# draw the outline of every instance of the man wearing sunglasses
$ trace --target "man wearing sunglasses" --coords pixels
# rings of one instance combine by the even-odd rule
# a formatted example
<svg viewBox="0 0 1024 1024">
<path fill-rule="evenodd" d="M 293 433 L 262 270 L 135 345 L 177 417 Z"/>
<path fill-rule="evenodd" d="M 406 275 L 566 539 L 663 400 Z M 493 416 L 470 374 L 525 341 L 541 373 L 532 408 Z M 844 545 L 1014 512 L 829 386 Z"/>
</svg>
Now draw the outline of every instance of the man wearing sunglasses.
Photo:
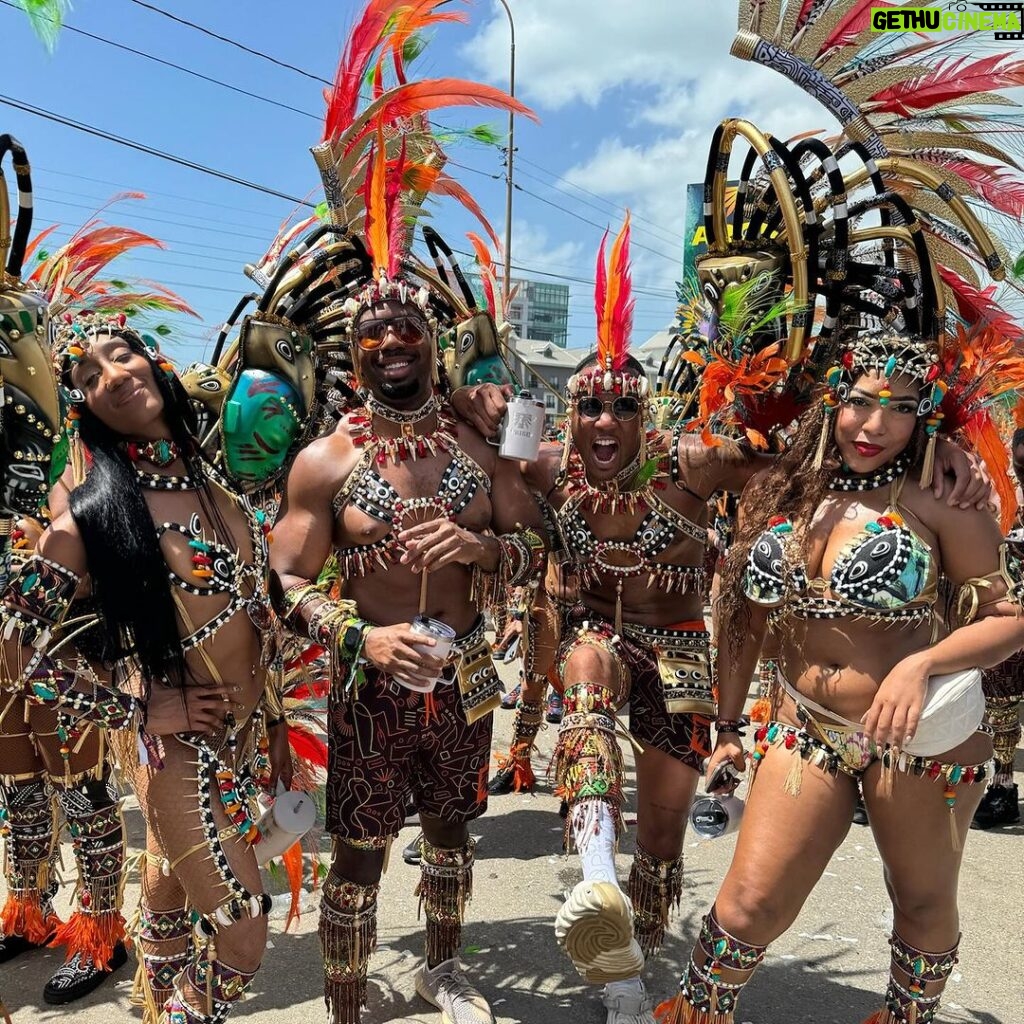
<svg viewBox="0 0 1024 1024">
<path fill-rule="evenodd" d="M 708 498 L 718 491 L 738 492 L 769 457 L 724 438 L 706 447 L 698 434 L 650 430 L 649 386 L 640 363 L 628 356 L 613 370 L 594 354 L 581 361 L 569 383 L 564 445 L 543 444 L 539 460 L 523 467 L 529 486 L 547 498 L 556 513 L 566 553 L 550 596 L 560 605 L 562 632 L 557 665 L 565 688 L 564 712 L 554 760 L 557 783 L 569 807 L 565 840 L 579 851 L 584 878 L 572 891 L 556 920 L 556 933 L 583 978 L 603 985 L 608 1024 L 653 1024 L 652 1010 L 639 974 L 645 960 L 661 947 L 670 910 L 681 898 L 684 828 L 704 760 L 710 753 L 714 707 L 704 612 Z M 629 702 L 629 728 L 636 751 L 637 815 L 636 850 L 625 893 L 619 887 L 614 857 L 621 824 L 623 767 L 615 735 L 618 708 Z M 499 427 L 505 401 L 498 387 L 482 385 L 459 396 L 460 410 L 486 434 Z M 973 501 L 987 498 L 987 484 L 974 482 L 968 460 L 956 449 L 946 452 L 962 479 L 951 498 Z M 740 746 L 740 721 L 715 721 L 718 743 Z M 538 699 L 524 688 L 523 702 Z"/>
<path fill-rule="evenodd" d="M 473 850 L 468 825 L 485 810 L 492 713 L 502 692 L 484 635 L 481 611 L 510 588 L 535 582 L 546 561 L 543 518 L 516 462 L 501 459 L 474 428 L 456 420 L 442 396 L 436 339 L 439 309 L 427 291 L 409 280 L 374 278 L 351 301 L 347 327 L 361 406 L 346 413 L 335 431 L 300 451 L 290 471 L 272 553 L 278 580 L 278 607 L 287 624 L 329 649 L 336 668 L 330 711 L 327 829 L 334 838 L 333 864 L 324 887 L 320 928 L 325 965 L 325 994 L 335 1022 L 357 1022 L 365 1000 L 367 964 L 375 933 L 377 892 L 388 847 L 403 825 L 410 792 L 422 826 L 420 899 L 426 918 L 426 962 L 416 981 L 419 993 L 442 1011 L 442 1020 L 479 1024 L 494 1022 L 487 1003 L 459 971 L 462 913 L 471 889 Z M 337 559 L 342 599 L 316 580 L 331 554 Z M 455 634 L 450 657 L 432 655 L 446 627 Z M 419 632 L 419 614 L 430 617 L 430 633 Z"/>
</svg>

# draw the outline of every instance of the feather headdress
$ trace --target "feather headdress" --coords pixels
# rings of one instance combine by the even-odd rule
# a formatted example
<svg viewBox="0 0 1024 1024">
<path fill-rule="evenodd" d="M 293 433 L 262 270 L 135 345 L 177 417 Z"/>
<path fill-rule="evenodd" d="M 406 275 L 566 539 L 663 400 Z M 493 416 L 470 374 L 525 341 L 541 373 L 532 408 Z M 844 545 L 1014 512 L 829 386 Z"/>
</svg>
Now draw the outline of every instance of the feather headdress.
<svg viewBox="0 0 1024 1024">
<path fill-rule="evenodd" d="M 629 210 L 606 258 L 607 244 L 610 232 L 606 230 L 599 248 L 595 273 L 596 363 L 594 368 L 572 375 L 567 386 L 570 396 L 597 390 L 629 392 L 646 396 L 649 390 L 647 376 L 627 372 L 635 301 L 633 296 L 630 260 L 630 215 Z"/>
</svg>

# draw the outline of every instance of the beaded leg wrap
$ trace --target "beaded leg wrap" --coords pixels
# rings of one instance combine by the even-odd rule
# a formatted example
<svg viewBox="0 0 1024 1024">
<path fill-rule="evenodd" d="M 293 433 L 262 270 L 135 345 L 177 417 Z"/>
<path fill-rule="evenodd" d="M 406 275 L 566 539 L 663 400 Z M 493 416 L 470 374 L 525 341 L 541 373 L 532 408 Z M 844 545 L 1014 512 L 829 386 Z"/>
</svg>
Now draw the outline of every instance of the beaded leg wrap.
<svg viewBox="0 0 1024 1024">
<path fill-rule="evenodd" d="M 4 840 L 3 871 L 8 892 L 6 901 L 0 912 L 0 935 L 21 937 L 37 945 L 48 940 L 60 923 L 52 908 L 52 898 L 57 886 L 51 883 L 51 864 L 54 854 L 53 815 L 49 792 L 43 780 L 23 784 L 0 784 L 0 833 Z"/>
<path fill-rule="evenodd" d="M 638 841 L 628 881 L 628 893 L 634 912 L 634 936 L 648 960 L 661 949 L 672 911 L 679 908 L 681 898 L 683 874 L 683 855 L 669 861 L 658 859 L 644 849 Z"/>
<path fill-rule="evenodd" d="M 472 887 L 475 841 L 471 839 L 462 847 L 455 849 L 435 847 L 424 839 L 421 844 L 421 877 L 415 893 L 419 898 L 419 909 L 426 912 L 426 954 L 429 969 L 456 956 L 461 948 L 461 935 L 466 905 L 472 897 Z"/>
<path fill-rule="evenodd" d="M 206 995 L 206 1010 L 200 1010 L 191 1005 L 182 993 L 182 986 L 179 981 L 167 1006 L 167 1024 L 222 1024 L 227 1018 L 233 1007 L 244 995 L 256 973 L 243 971 L 233 968 L 221 961 L 203 958 L 190 963 L 181 978 L 191 988 Z"/>
<path fill-rule="evenodd" d="M 986 700 L 986 720 L 994 730 L 993 741 L 995 764 L 994 785 L 1011 785 L 1016 750 L 1021 738 L 1020 710 L 1022 701 L 1021 697 L 993 697 Z"/>
<path fill-rule="evenodd" d="M 51 946 L 65 945 L 68 961 L 78 954 L 98 968 L 105 968 L 113 954 L 115 945 L 125 939 L 125 921 L 121 913 L 121 900 L 125 851 L 125 835 L 120 808 L 111 795 L 106 780 L 92 779 L 76 787 L 59 791 L 58 799 L 68 824 L 79 874 L 77 908 L 68 921 L 59 928 Z"/>
<path fill-rule="evenodd" d="M 324 884 L 319 923 L 319 934 L 325 971 L 324 999 L 333 1024 L 359 1024 L 361 1007 L 366 1006 L 367 966 L 377 940 L 377 904 L 379 884 L 361 885 L 343 879 L 331 871 Z"/>
<path fill-rule="evenodd" d="M 697 943 L 680 983 L 680 994 L 657 1008 L 656 1014 L 659 1024 L 733 1024 L 735 1009 L 742 989 L 764 957 L 767 947 L 748 944 L 725 931 L 718 922 L 713 907 L 703 920 Z M 721 976 L 723 969 L 729 971 L 731 980 L 725 981 Z"/>
<path fill-rule="evenodd" d="M 192 959 L 192 925 L 190 912 L 185 907 L 168 910 L 154 910 L 144 903 L 140 906 L 137 947 L 141 955 L 132 995 L 132 1002 L 143 1007 L 143 1024 L 158 1024 L 160 1013 L 173 995 L 175 983 Z"/>
<path fill-rule="evenodd" d="M 507 755 L 497 757 L 497 775 L 501 777 L 511 774 L 511 787 L 514 792 L 530 792 L 536 781 L 531 762 L 531 755 L 534 743 L 542 722 L 543 714 L 543 704 L 520 700 L 517 706 L 511 746 Z"/>
<path fill-rule="evenodd" d="M 871 1017 L 865 1024 L 931 1024 L 934 1020 L 945 984 L 957 961 L 958 944 L 948 951 L 940 953 L 925 952 L 912 947 L 893 932 L 890 942 L 892 952 L 890 976 L 885 996 L 885 1008 Z"/>
<path fill-rule="evenodd" d="M 613 819 L 616 835 L 622 832 L 621 806 L 624 769 L 621 752 L 615 735 L 617 698 L 615 692 L 594 682 L 583 682 L 567 686 L 564 696 L 564 716 L 560 727 L 552 763 L 556 784 L 556 794 L 561 795 L 570 808 L 565 823 L 564 845 L 568 851 L 574 836 L 582 833 L 588 819 L 588 805 L 596 800 L 607 804 Z"/>
</svg>

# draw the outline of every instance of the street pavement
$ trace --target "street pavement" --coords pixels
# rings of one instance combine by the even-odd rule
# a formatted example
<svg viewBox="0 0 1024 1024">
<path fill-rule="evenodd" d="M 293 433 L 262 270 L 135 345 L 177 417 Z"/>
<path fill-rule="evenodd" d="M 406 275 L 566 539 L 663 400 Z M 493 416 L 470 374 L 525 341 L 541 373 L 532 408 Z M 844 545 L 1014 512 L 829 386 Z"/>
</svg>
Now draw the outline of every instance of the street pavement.
<svg viewBox="0 0 1024 1024">
<path fill-rule="evenodd" d="M 541 782 L 536 795 L 491 798 L 488 813 L 472 826 L 478 841 L 474 893 L 464 934 L 464 959 L 473 982 L 488 996 L 499 1024 L 605 1024 L 598 989 L 582 985 L 554 939 L 552 921 L 564 892 L 579 879 L 576 860 L 561 854 L 562 820 L 543 769 L 554 745 L 555 727 L 548 727 L 540 734 L 537 760 Z M 859 1024 L 879 1007 L 886 980 L 891 916 L 880 864 L 869 828 L 854 826 L 791 930 L 776 942 L 744 994 L 736 1024 Z M 961 877 L 962 957 L 950 980 L 938 1019 L 946 1024 L 1020 1024 L 1024 1019 L 1024 830 L 1020 825 L 994 832 L 970 832 Z M 419 871 L 402 863 L 399 851 L 416 833 L 406 827 L 396 846 L 381 890 L 378 950 L 371 961 L 370 1002 L 363 1024 L 391 1022 L 438 1024 L 440 1017 L 415 994 L 414 979 L 422 956 L 423 930 L 413 893 Z M 283 934 L 283 912 L 274 914 L 265 962 L 248 997 L 231 1018 L 254 1024 L 327 1021 L 321 995 L 321 961 L 316 932 L 316 894 L 312 894 L 298 926 Z M 42 1005 L 41 988 L 59 962 L 58 950 L 31 953 L 0 967 L 0 989 L 15 1024 L 39 1024 L 73 1015 L 82 1024 L 138 1019 L 128 1000 L 134 959 L 96 992 L 67 1009 Z M 663 954 L 648 968 L 648 987 L 659 1000 L 673 993 L 701 919 L 714 897 L 732 855 L 734 836 L 686 843 L 686 877 L 681 914 L 672 924 Z M 142 818 L 129 797 L 126 812 L 132 849 L 141 848 Z M 495 750 L 508 744 L 513 715 L 498 711 L 495 722 Z M 621 879 L 627 877 L 633 848 L 632 833 L 624 838 L 617 860 Z M 129 915 L 139 896 L 135 879 L 127 888 Z M 627 801 L 633 796 L 632 754 L 625 743 L 630 770 Z M 1018 783 L 1024 784 L 1024 752 L 1018 751 Z M 64 846 L 63 860 L 71 872 L 70 847 Z M 64 894 L 57 909 L 67 910 Z"/>
</svg>

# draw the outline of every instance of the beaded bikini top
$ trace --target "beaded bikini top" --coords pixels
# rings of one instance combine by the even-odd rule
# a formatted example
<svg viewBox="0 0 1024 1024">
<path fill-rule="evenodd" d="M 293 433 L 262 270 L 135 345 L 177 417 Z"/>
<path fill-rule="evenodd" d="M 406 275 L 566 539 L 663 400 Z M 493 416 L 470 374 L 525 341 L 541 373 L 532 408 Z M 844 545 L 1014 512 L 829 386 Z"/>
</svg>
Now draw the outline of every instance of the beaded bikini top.
<svg viewBox="0 0 1024 1024">
<path fill-rule="evenodd" d="M 585 588 L 597 587 L 603 575 L 614 577 L 620 590 L 623 579 L 648 575 L 649 585 L 668 593 L 702 592 L 705 582 L 704 565 L 676 565 L 656 560 L 679 538 L 685 537 L 704 546 L 707 539 L 706 529 L 673 508 L 659 496 L 667 486 L 666 475 L 673 484 L 686 490 L 680 482 L 677 457 L 663 458 L 658 462 L 658 474 L 651 480 L 629 491 L 600 490 L 587 483 L 580 453 L 574 450 L 571 455 L 569 497 L 555 515 L 575 572 Z M 646 512 L 631 540 L 605 541 L 598 538 L 584 516 L 585 511 L 610 515 Z M 671 451 L 674 457 L 677 448 L 673 443 Z"/>
<path fill-rule="evenodd" d="M 269 524 L 263 511 L 253 508 L 247 497 L 234 491 L 213 467 L 203 464 L 204 476 L 227 494 L 242 513 L 249 530 L 253 556 L 251 561 L 243 560 L 239 552 L 206 535 L 199 515 L 194 513 L 187 524 L 168 522 L 155 524 L 159 538 L 168 533 L 177 533 L 186 539 L 191 550 L 192 570 L 189 577 L 183 577 L 168 566 L 168 579 L 172 587 L 198 597 L 229 595 L 228 605 L 197 628 L 192 624 L 180 602 L 176 602 L 190 633 L 181 640 L 184 651 L 195 649 L 214 635 L 239 612 L 245 610 L 258 630 L 268 629 L 272 619 L 268 591 L 269 567 Z M 145 488 L 155 490 L 191 490 L 197 487 L 196 481 L 186 475 L 173 477 L 137 471 L 140 483 Z"/>
<path fill-rule="evenodd" d="M 352 505 L 372 518 L 391 527 L 385 536 L 371 543 L 350 545 L 335 549 L 342 579 L 360 578 L 391 566 L 397 559 L 399 551 L 398 532 L 418 521 L 441 517 L 453 520 L 466 509 L 481 490 L 490 495 L 491 479 L 475 460 L 459 447 L 453 421 L 443 417 L 439 430 L 430 436 L 429 446 L 417 455 L 421 458 L 444 452 L 452 459 L 444 470 L 435 495 L 402 499 L 392 484 L 381 476 L 377 466 L 383 465 L 378 448 L 367 435 L 354 435 L 354 442 L 364 448 L 359 460 L 332 501 L 332 509 L 336 518 L 346 506 Z"/>
<path fill-rule="evenodd" d="M 747 598 L 756 604 L 805 618 L 835 618 L 858 615 L 887 620 L 912 620 L 914 624 L 930 619 L 938 594 L 938 571 L 927 543 L 907 525 L 899 509 L 899 497 L 906 476 L 891 482 L 889 500 L 884 512 L 843 545 L 827 577 L 809 577 L 800 557 L 793 549 L 793 524 L 783 516 L 774 517 L 750 550 L 743 586 Z"/>
</svg>

